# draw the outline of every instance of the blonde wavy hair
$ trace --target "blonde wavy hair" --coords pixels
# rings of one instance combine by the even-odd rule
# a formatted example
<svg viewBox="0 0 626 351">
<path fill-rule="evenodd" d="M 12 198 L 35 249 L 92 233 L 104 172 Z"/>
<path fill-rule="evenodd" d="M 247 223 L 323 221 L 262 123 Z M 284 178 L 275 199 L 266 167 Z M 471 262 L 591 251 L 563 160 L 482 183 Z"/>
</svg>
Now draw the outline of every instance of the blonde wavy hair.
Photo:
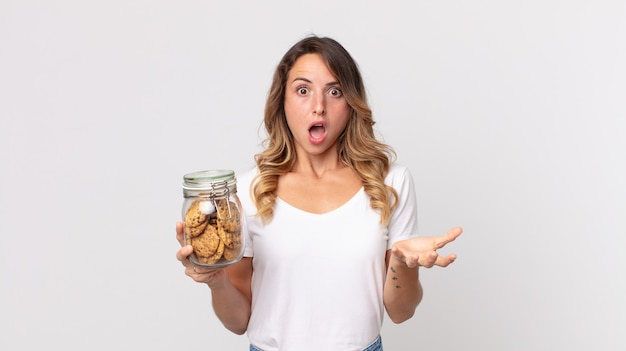
<svg viewBox="0 0 626 351">
<path fill-rule="evenodd" d="M 286 120 L 284 104 L 287 77 L 296 60 L 303 55 L 314 53 L 320 55 L 339 84 L 346 100 L 351 109 L 351 115 L 345 130 L 338 139 L 338 155 L 341 162 L 352 169 L 361 179 L 365 192 L 369 195 L 371 207 L 380 212 L 380 224 L 388 225 L 391 214 L 397 203 L 397 192 L 392 187 L 385 185 L 384 180 L 396 155 L 393 149 L 376 138 L 373 128 L 375 123 L 367 101 L 365 88 L 357 64 L 343 46 L 333 39 L 325 37 L 309 36 L 294 44 L 285 54 L 276 68 L 266 103 L 264 115 L 264 124 L 268 136 L 263 142 L 264 150 L 254 156 L 259 172 L 252 183 L 251 196 L 258 210 L 257 215 L 266 223 L 272 220 L 279 176 L 290 171 L 296 162 L 296 155 L 294 141 Z"/>
</svg>

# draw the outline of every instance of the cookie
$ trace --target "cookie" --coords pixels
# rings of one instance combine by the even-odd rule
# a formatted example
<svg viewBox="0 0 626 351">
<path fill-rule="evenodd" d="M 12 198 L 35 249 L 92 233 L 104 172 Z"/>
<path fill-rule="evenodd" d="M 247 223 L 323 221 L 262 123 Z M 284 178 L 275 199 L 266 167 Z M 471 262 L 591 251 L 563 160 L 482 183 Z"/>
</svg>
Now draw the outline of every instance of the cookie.
<svg viewBox="0 0 626 351">
<path fill-rule="evenodd" d="M 231 246 L 232 244 L 232 235 L 231 235 L 222 228 L 218 227 L 217 232 L 222 242 L 227 246 Z"/>
<path fill-rule="evenodd" d="M 194 201 L 188 209 L 184 219 L 186 227 L 192 228 L 200 225 L 207 221 L 207 215 L 201 211 L 201 203 L 204 201 Z"/>
<path fill-rule="evenodd" d="M 240 230 L 240 220 L 233 217 L 229 220 L 217 220 L 217 224 L 219 228 L 223 228 L 225 231 L 230 232 L 239 232 Z"/>
<path fill-rule="evenodd" d="M 185 214 L 184 220 L 185 224 L 186 243 L 193 246 L 193 254 L 199 265 L 213 265 L 222 261 L 226 262 L 235 260 L 239 257 L 242 245 L 240 212 L 238 204 L 227 199 L 209 199 L 203 198 L 193 202 Z"/>
<path fill-rule="evenodd" d="M 232 202 L 228 203 L 225 201 L 218 203 L 216 210 L 218 215 L 217 220 L 218 227 L 222 228 L 228 232 L 236 232 L 240 231 L 240 225 L 241 221 L 240 217 L 240 213 L 236 204 Z"/>
<path fill-rule="evenodd" d="M 219 244 L 217 249 L 214 254 L 208 257 L 200 256 L 202 257 L 197 257 L 199 262 L 205 264 L 211 265 L 216 263 L 222 258 L 224 251 L 225 246 L 223 242 L 219 240 Z"/>
<path fill-rule="evenodd" d="M 227 227 L 218 226 L 218 234 L 225 245 L 224 253 L 223 256 L 226 260 L 230 261 L 234 260 L 238 258 L 241 251 L 241 230 L 231 231 L 227 231 L 225 228 Z M 222 221 L 217 222 L 221 223 Z"/>
<path fill-rule="evenodd" d="M 225 246 L 223 256 L 226 260 L 230 261 L 234 260 L 238 258 L 241 251 L 240 248 L 241 247 L 231 248 Z"/>
<path fill-rule="evenodd" d="M 214 226 L 207 225 L 204 232 L 200 235 L 196 237 L 191 239 L 191 244 L 195 253 L 197 257 L 207 257 L 211 256 L 215 254 L 219 246 L 220 242 L 220 238 Z"/>
<path fill-rule="evenodd" d="M 185 233 L 190 237 L 196 237 L 204 232 L 207 227 L 209 224 L 208 220 L 204 222 L 203 221 L 200 225 L 193 227 L 185 226 Z"/>
<path fill-rule="evenodd" d="M 235 203 L 225 200 L 221 200 L 216 203 L 217 218 L 221 220 L 226 220 L 239 221 L 239 214 L 238 207 Z"/>
</svg>

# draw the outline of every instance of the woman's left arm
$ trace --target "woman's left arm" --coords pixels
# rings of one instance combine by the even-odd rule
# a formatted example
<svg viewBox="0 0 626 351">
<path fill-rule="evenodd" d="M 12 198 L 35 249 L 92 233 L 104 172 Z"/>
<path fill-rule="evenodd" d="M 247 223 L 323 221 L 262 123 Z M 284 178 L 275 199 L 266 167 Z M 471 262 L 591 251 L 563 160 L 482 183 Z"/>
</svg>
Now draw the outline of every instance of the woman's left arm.
<svg viewBox="0 0 626 351">
<path fill-rule="evenodd" d="M 411 318 L 422 298 L 423 292 L 419 277 L 418 267 L 409 268 L 406 264 L 392 255 L 391 250 L 387 250 L 386 256 L 387 268 L 387 272 L 384 285 L 383 298 L 386 311 L 391 320 L 395 323 L 401 323 Z"/>
</svg>

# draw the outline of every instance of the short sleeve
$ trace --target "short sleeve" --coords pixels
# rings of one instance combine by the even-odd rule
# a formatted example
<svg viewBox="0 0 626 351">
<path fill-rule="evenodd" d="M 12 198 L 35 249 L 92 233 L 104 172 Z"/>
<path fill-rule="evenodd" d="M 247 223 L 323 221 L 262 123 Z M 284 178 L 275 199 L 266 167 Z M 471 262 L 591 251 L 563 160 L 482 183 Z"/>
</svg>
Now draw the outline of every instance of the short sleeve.
<svg viewBox="0 0 626 351">
<path fill-rule="evenodd" d="M 408 168 L 398 164 L 393 164 L 386 178 L 385 182 L 396 190 L 398 196 L 397 205 L 391 214 L 391 218 L 388 227 L 388 249 L 390 249 L 395 242 L 416 236 L 418 232 L 417 207 L 416 193 L 412 176 Z"/>
</svg>

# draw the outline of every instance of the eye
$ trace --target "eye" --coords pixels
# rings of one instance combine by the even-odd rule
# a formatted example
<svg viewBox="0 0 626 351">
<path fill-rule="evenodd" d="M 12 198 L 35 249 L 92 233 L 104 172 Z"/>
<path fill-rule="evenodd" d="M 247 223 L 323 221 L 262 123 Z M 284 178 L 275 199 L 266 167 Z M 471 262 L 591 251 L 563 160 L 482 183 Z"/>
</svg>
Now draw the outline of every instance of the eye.
<svg viewBox="0 0 626 351">
<path fill-rule="evenodd" d="M 297 89 L 297 93 L 300 95 L 304 95 L 308 94 L 309 91 L 308 88 L 304 87 L 300 87 Z"/>
<path fill-rule="evenodd" d="M 341 89 L 337 88 L 331 88 L 329 91 L 329 95 L 333 96 L 334 97 L 341 97 L 343 95 Z"/>
</svg>

